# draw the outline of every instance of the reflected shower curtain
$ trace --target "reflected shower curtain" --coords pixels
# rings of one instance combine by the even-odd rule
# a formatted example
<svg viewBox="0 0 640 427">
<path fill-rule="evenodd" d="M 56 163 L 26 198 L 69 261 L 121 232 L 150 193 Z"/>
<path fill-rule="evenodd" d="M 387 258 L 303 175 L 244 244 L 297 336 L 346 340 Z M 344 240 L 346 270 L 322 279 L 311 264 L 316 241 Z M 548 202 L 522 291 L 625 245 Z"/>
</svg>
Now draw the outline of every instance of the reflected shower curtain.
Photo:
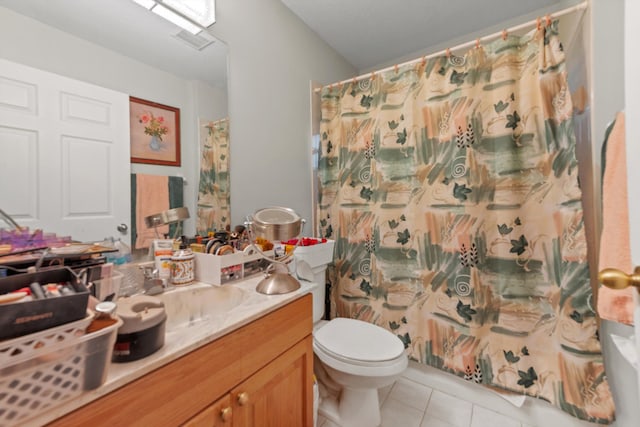
<svg viewBox="0 0 640 427">
<path fill-rule="evenodd" d="M 198 235 L 207 235 L 208 231 L 224 230 L 230 227 L 230 204 L 229 181 L 229 119 L 225 118 L 217 121 L 201 123 L 201 129 L 205 128 L 200 143 L 200 170 L 198 200 L 197 210 L 198 216 L 196 227 Z"/>
<path fill-rule="evenodd" d="M 410 358 L 460 376 L 466 380 L 543 399 L 582 419 L 605 424 L 614 419 L 614 406 L 605 374 L 589 277 L 572 119 L 572 104 L 566 80 L 563 48 L 557 38 L 557 21 L 548 27 L 521 37 L 511 36 L 470 51 L 464 56 L 439 57 L 376 75 L 361 82 L 323 89 L 319 173 L 320 187 L 318 217 L 321 235 L 336 240 L 332 295 L 332 316 L 358 318 L 387 328 L 403 341 Z"/>
</svg>

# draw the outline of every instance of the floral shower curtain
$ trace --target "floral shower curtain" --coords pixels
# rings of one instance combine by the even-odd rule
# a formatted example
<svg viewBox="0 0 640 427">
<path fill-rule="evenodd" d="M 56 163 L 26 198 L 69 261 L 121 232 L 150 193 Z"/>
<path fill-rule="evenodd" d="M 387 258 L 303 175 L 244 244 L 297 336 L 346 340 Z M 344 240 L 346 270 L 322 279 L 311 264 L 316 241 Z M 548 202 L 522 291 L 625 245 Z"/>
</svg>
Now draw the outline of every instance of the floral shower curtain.
<svg viewBox="0 0 640 427">
<path fill-rule="evenodd" d="M 229 119 L 225 118 L 217 121 L 201 123 L 201 128 L 205 129 L 201 136 L 200 147 L 200 172 L 198 202 L 197 208 L 198 216 L 196 228 L 199 235 L 207 235 L 208 231 L 224 230 L 230 227 L 230 208 L 229 175 L 228 167 L 229 163 Z"/>
<path fill-rule="evenodd" d="M 563 48 L 557 37 L 557 21 L 521 37 L 513 35 L 471 50 L 464 56 L 438 57 L 385 72 L 364 81 L 323 89 L 319 171 L 320 190 L 318 208 L 320 234 L 336 240 L 332 278 L 332 316 L 353 317 L 385 327 L 401 338 L 411 358 L 474 382 L 543 399 L 581 419 L 606 424 L 614 419 L 614 406 L 605 374 L 589 277 L 572 119 L 572 104 L 566 79 Z"/>
</svg>

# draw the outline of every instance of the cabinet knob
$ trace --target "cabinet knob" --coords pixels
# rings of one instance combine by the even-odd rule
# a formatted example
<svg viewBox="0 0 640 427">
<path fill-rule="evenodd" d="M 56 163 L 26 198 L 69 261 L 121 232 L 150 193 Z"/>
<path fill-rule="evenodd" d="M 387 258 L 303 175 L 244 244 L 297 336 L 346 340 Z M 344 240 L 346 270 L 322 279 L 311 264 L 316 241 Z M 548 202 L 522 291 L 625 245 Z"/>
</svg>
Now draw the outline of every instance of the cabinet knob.
<svg viewBox="0 0 640 427">
<path fill-rule="evenodd" d="M 240 406 L 243 406 L 249 402 L 249 397 L 248 393 L 244 392 L 242 392 L 237 395 L 237 401 Z"/>
<path fill-rule="evenodd" d="M 225 422 L 231 420 L 232 414 L 232 408 L 230 407 L 226 407 L 221 410 L 220 415 L 221 420 Z"/>
<path fill-rule="evenodd" d="M 640 267 L 636 267 L 634 273 L 629 275 L 622 271 L 611 268 L 606 268 L 599 272 L 599 279 L 602 284 L 613 289 L 623 289 L 629 286 L 635 286 L 640 292 Z"/>
</svg>

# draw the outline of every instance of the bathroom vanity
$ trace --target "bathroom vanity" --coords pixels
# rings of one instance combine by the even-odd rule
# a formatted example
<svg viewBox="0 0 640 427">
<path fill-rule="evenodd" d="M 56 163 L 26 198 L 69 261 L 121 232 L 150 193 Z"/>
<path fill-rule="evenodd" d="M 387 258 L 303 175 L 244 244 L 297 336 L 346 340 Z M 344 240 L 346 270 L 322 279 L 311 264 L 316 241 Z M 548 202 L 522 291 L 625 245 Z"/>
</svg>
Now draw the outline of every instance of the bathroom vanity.
<svg viewBox="0 0 640 427">
<path fill-rule="evenodd" d="M 73 402 L 51 410 L 45 419 L 41 418 L 32 421 L 37 425 L 64 426 L 112 426 L 116 425 L 165 426 L 263 426 L 296 427 L 313 425 L 313 395 L 312 296 L 303 289 L 291 294 L 268 296 L 255 293 L 255 280 L 248 280 L 239 285 L 249 297 L 229 311 L 195 323 L 174 326 L 167 333 L 167 344 L 157 353 L 139 361 L 123 364 L 112 364 L 105 385 L 94 391 L 85 393 Z"/>
</svg>

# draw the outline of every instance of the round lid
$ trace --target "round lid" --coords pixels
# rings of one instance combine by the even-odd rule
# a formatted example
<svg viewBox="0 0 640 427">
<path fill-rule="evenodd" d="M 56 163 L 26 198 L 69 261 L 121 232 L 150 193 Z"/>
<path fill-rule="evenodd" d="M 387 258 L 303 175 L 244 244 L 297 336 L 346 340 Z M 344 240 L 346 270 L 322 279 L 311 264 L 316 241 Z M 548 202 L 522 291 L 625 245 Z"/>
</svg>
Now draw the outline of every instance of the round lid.
<svg viewBox="0 0 640 427">
<path fill-rule="evenodd" d="M 143 331 L 160 324 L 166 320 L 166 314 L 163 301 L 159 298 L 147 295 L 136 295 L 126 298 L 122 298 L 118 300 L 118 315 L 123 321 L 123 325 L 118 329 L 118 334 L 125 334 Z"/>
<path fill-rule="evenodd" d="M 354 360 L 370 362 L 380 362 L 394 359 L 400 356 L 405 350 L 401 340 L 390 332 L 378 326 L 359 320 L 344 318 L 335 318 L 319 329 L 314 335 L 315 341 L 325 349 L 337 355 Z"/>
<path fill-rule="evenodd" d="M 253 218 L 255 223 L 266 226 L 269 225 L 280 225 L 293 224 L 301 220 L 295 211 L 289 208 L 279 207 L 269 207 L 258 210 L 254 213 Z"/>
<path fill-rule="evenodd" d="M 117 306 L 115 302 L 109 301 L 105 301 L 98 303 L 95 307 L 96 317 L 107 317 L 105 318 L 111 317 L 115 314 Z"/>
</svg>

